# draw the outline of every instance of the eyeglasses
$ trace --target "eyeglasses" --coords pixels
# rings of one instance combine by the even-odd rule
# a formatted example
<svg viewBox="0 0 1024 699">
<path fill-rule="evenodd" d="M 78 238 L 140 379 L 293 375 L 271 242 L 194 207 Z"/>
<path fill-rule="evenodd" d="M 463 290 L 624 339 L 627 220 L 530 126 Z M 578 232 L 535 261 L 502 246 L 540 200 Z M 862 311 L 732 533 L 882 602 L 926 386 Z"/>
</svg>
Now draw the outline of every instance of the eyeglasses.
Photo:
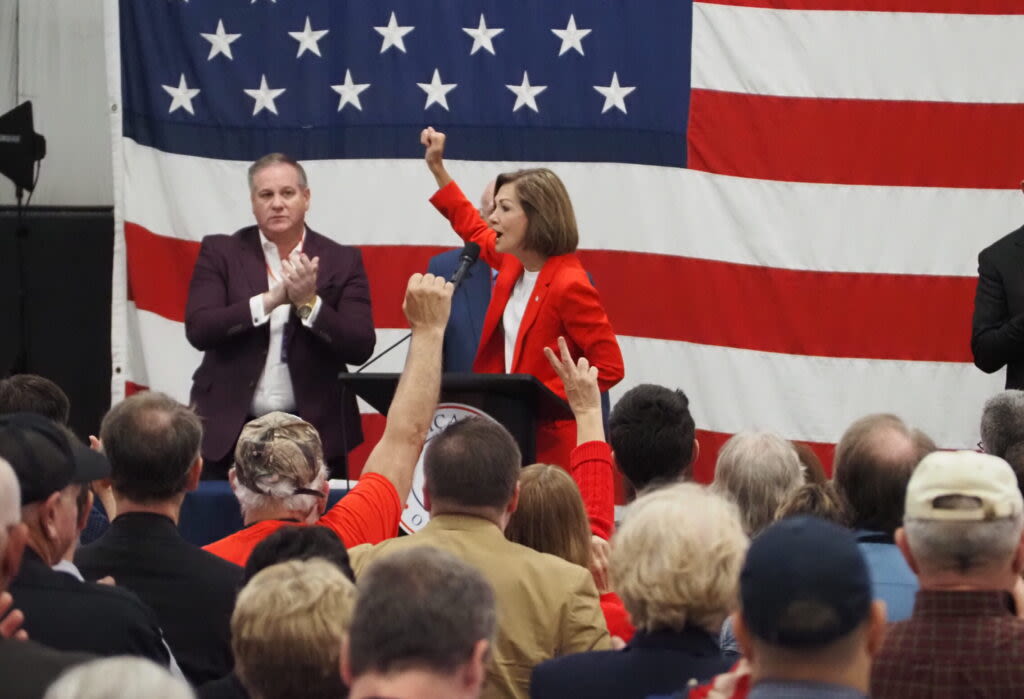
<svg viewBox="0 0 1024 699">
<path fill-rule="evenodd" d="M 978 441 L 977 444 L 977 450 L 982 453 L 985 453 L 986 450 L 982 441 Z"/>
</svg>

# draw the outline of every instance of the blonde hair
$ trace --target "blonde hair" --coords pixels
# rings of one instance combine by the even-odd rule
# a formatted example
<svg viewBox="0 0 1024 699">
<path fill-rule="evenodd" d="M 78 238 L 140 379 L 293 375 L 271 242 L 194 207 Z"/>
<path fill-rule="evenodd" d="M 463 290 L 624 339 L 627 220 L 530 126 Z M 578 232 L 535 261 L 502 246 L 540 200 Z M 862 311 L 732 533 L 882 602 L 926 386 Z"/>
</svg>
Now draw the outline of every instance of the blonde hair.
<svg viewBox="0 0 1024 699">
<path fill-rule="evenodd" d="M 587 568 L 590 552 L 590 529 L 581 495 L 572 477 L 562 467 L 546 464 L 535 464 L 522 469 L 519 480 L 520 488 L 518 507 L 511 517 L 505 531 L 506 537 L 510 540 L 541 552 L 554 555 Z"/>
<path fill-rule="evenodd" d="M 235 670 L 250 694 L 265 699 L 273 699 L 300 696 L 312 698 L 341 696 L 344 689 L 339 672 L 339 658 L 342 638 L 351 621 L 355 597 L 355 587 L 336 566 L 322 559 L 316 558 L 305 561 L 288 561 L 271 566 L 257 573 L 240 592 L 231 621 L 232 647 L 236 660 Z"/>
<path fill-rule="evenodd" d="M 547 257 L 572 253 L 577 249 L 579 237 L 574 211 L 567 190 L 562 182 L 554 172 L 546 168 L 535 168 L 500 174 L 495 181 L 495 195 L 506 183 L 515 186 L 515 193 L 526 215 L 528 223 L 524 239 L 524 247 Z"/>
<path fill-rule="evenodd" d="M 684 483 L 662 488 L 640 497 L 628 509 L 625 520 L 613 538 L 609 570 L 612 589 L 618 592 L 637 630 L 681 629 L 688 623 L 716 634 L 726 616 L 737 606 L 739 574 L 748 544 L 736 506 L 728 500 L 696 484 Z"/>
</svg>

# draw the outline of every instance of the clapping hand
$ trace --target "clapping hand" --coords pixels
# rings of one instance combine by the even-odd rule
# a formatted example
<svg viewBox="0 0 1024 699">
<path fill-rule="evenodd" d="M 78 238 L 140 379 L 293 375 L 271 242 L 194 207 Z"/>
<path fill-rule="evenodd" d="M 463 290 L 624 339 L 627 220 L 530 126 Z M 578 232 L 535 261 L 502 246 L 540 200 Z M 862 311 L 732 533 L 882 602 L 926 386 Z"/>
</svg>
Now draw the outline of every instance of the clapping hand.
<svg viewBox="0 0 1024 699">
<path fill-rule="evenodd" d="M 283 284 L 288 301 L 297 307 L 305 304 L 312 303 L 315 299 L 319 258 L 315 257 L 311 259 L 304 253 L 298 253 L 282 260 Z"/>
</svg>

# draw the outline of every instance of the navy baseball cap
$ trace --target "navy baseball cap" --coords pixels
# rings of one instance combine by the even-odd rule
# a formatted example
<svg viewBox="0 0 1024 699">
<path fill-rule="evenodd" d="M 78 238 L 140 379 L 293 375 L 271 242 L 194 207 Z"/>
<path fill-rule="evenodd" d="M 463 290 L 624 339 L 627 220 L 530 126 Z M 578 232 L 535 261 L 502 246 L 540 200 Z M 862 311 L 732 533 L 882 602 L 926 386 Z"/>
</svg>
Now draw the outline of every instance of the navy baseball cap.
<svg viewBox="0 0 1024 699">
<path fill-rule="evenodd" d="M 61 490 L 73 483 L 84 483 L 110 476 L 110 464 L 104 455 L 86 447 L 51 420 L 36 414 L 26 413 L 14 413 L 0 416 L 0 456 L 11 464 L 18 478 L 21 491 L 21 505 L 44 501 L 53 493 Z"/>
<path fill-rule="evenodd" d="M 751 543 L 740 577 L 740 589 L 743 619 L 753 635 L 771 645 L 793 648 L 808 648 L 826 645 L 847 635 L 869 616 L 872 599 L 871 581 L 866 564 L 852 532 L 814 516 L 796 516 L 779 521 L 767 528 Z"/>
</svg>

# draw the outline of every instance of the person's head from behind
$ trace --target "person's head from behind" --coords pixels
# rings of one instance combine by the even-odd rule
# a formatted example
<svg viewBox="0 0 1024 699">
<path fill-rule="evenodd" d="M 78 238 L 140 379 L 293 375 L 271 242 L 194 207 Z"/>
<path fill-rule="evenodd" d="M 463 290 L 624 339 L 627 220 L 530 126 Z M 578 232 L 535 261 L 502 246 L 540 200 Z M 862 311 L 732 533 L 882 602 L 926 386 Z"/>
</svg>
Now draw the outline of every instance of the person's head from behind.
<svg viewBox="0 0 1024 699">
<path fill-rule="evenodd" d="M 736 506 L 728 500 L 697 484 L 684 483 L 664 487 L 641 496 L 628 508 L 625 519 L 613 538 L 609 566 L 611 587 L 621 598 L 636 629 L 644 631 L 672 630 L 680 631 L 686 626 L 700 628 L 716 636 L 723 621 L 737 607 L 737 585 L 739 572 L 748 543 Z"/>
<path fill-rule="evenodd" d="M 578 488 L 572 477 L 562 467 L 546 464 L 535 464 L 522 469 L 520 476 L 518 506 L 511 516 L 505 530 L 506 539 L 541 552 L 554 555 L 586 568 L 589 561 L 591 533 L 584 505 Z"/>
<path fill-rule="evenodd" d="M 740 575 L 740 611 L 734 615 L 734 631 L 744 656 L 751 662 L 754 679 L 800 680 L 847 684 L 867 693 L 871 658 L 879 650 L 885 626 L 885 603 L 873 600 L 868 568 L 851 531 L 812 516 L 798 516 L 782 520 L 766 528 L 751 544 Z"/>
<path fill-rule="evenodd" d="M 788 497 L 781 503 L 776 512 L 775 519 L 779 520 L 798 515 L 811 515 L 844 527 L 850 527 L 850 517 L 848 509 L 844 501 L 839 497 L 831 483 L 827 481 L 823 483 L 806 483 L 790 493 Z"/>
<path fill-rule="evenodd" d="M 16 413 L 0 417 L 0 456 L 10 464 L 16 474 L 20 491 L 21 519 L 27 527 L 28 546 L 50 565 L 56 564 L 76 541 L 80 530 L 83 489 L 88 490 L 90 481 L 110 477 L 110 464 L 104 456 L 85 447 L 66 428 L 38 415 L 29 413 Z"/>
<path fill-rule="evenodd" d="M 183 499 L 186 492 L 198 487 L 202 466 L 200 451 L 202 427 L 199 417 L 190 409 L 165 394 L 157 392 L 143 392 L 131 396 L 113 406 L 103 419 L 100 431 L 104 451 L 111 463 L 111 482 L 116 496 L 141 504 L 150 504 Z"/>
<path fill-rule="evenodd" d="M 747 532 L 752 536 L 774 521 L 777 508 L 791 493 L 803 484 L 803 469 L 796 451 L 791 442 L 769 432 L 741 432 L 730 438 L 720 449 L 716 463 L 713 489 L 733 499 L 737 504 Z"/>
<path fill-rule="evenodd" d="M 618 467 L 637 491 L 643 491 L 649 487 L 689 478 L 700 448 L 695 438 L 695 423 L 690 411 L 688 399 L 685 392 L 651 384 L 641 384 L 627 391 L 616 403 L 609 416 L 609 442 L 613 450 Z"/>
<path fill-rule="evenodd" d="M 517 256 L 525 252 L 538 254 L 544 258 L 574 252 L 578 245 L 578 230 L 572 204 L 564 184 L 552 171 L 545 168 L 536 168 L 501 174 L 495 181 L 495 207 L 488 220 L 497 234 L 496 251 Z"/>
<path fill-rule="evenodd" d="M 446 688 L 444 695 L 451 697 L 478 697 L 481 689 L 497 623 L 497 615 L 493 589 L 480 572 L 451 554 L 429 547 L 417 547 L 389 555 L 374 562 L 361 576 L 354 615 L 344 645 L 342 671 L 354 698 L 384 696 L 400 699 L 415 699 L 418 682 L 442 683 Z"/>
<path fill-rule="evenodd" d="M 1022 541 L 1024 503 L 1013 472 L 1006 462 L 992 455 L 963 451 L 959 452 L 934 452 L 923 459 L 911 478 L 907 488 L 904 525 L 896 534 L 896 540 L 923 587 L 1011 590 L 1024 566 L 1024 545 Z"/>
<path fill-rule="evenodd" d="M 451 425 L 429 442 L 424 455 L 425 495 L 432 515 L 451 513 L 474 514 L 490 518 L 504 528 L 508 517 L 517 505 L 518 480 L 522 464 L 520 450 L 508 430 L 495 421 L 482 417 L 469 417 Z"/>
<path fill-rule="evenodd" d="M 980 423 L 981 445 L 985 452 L 1004 459 L 1009 463 L 1017 476 L 1019 488 L 1024 480 L 1024 390 L 1011 389 L 999 393 L 988 400 L 984 407 Z"/>
<path fill-rule="evenodd" d="M 845 431 L 837 445 L 834 458 L 833 481 L 837 491 L 849 505 L 853 528 L 881 532 L 891 536 L 902 521 L 906 487 L 914 469 L 923 457 L 936 449 L 934 442 L 920 430 L 910 428 L 898 416 L 887 414 L 873 414 L 858 419 Z"/>
<path fill-rule="evenodd" d="M 273 533 L 254 547 L 245 565 L 244 572 L 245 581 L 249 580 L 262 570 L 273 565 L 291 560 L 309 560 L 315 558 L 323 559 L 333 564 L 350 580 L 354 582 L 355 578 L 350 562 L 349 556 L 344 544 L 332 530 L 321 526 L 286 526 Z"/>
<path fill-rule="evenodd" d="M 13 469 L 7 461 L 0 457 L 0 592 L 5 590 L 10 581 L 16 576 L 19 569 L 26 538 L 26 530 L 21 521 L 21 496 L 17 477 Z"/>
<path fill-rule="evenodd" d="M 0 380 L 0 415 L 21 412 L 26 412 L 41 415 L 60 424 L 67 424 L 70 411 L 70 401 L 62 389 L 54 382 L 44 377 L 32 374 L 18 374 Z"/>
<path fill-rule="evenodd" d="M 240 591 L 231 620 L 232 649 L 235 659 L 235 671 L 253 699 L 289 699 L 293 697 L 306 697 L 310 699 L 336 699 L 347 694 L 339 672 L 340 651 L 343 635 L 351 623 L 355 594 L 354 584 L 333 564 L 318 558 L 306 561 L 293 560 L 271 566 L 257 573 Z"/>
<path fill-rule="evenodd" d="M 1024 442 L 1024 391 L 1016 389 L 1008 389 L 997 394 L 988 399 L 984 406 L 980 423 L 981 445 L 986 453 L 1003 458 L 1008 448 L 1017 443 Z"/>
<path fill-rule="evenodd" d="M 235 448 L 234 465 L 229 472 L 229 480 L 245 517 L 263 511 L 274 512 L 276 517 L 285 512 L 292 517 L 308 524 L 315 522 L 324 510 L 329 490 L 327 468 L 324 460 L 322 444 L 317 430 L 309 423 L 294 415 L 282 412 L 273 412 L 248 422 L 243 428 Z"/>
<path fill-rule="evenodd" d="M 193 699 L 195 695 L 187 682 L 174 676 L 166 669 L 147 659 L 129 656 L 116 656 L 89 661 L 66 670 L 47 690 L 42 699 L 136 699 L 142 697 L 150 697 L 164 699 Z"/>
</svg>

